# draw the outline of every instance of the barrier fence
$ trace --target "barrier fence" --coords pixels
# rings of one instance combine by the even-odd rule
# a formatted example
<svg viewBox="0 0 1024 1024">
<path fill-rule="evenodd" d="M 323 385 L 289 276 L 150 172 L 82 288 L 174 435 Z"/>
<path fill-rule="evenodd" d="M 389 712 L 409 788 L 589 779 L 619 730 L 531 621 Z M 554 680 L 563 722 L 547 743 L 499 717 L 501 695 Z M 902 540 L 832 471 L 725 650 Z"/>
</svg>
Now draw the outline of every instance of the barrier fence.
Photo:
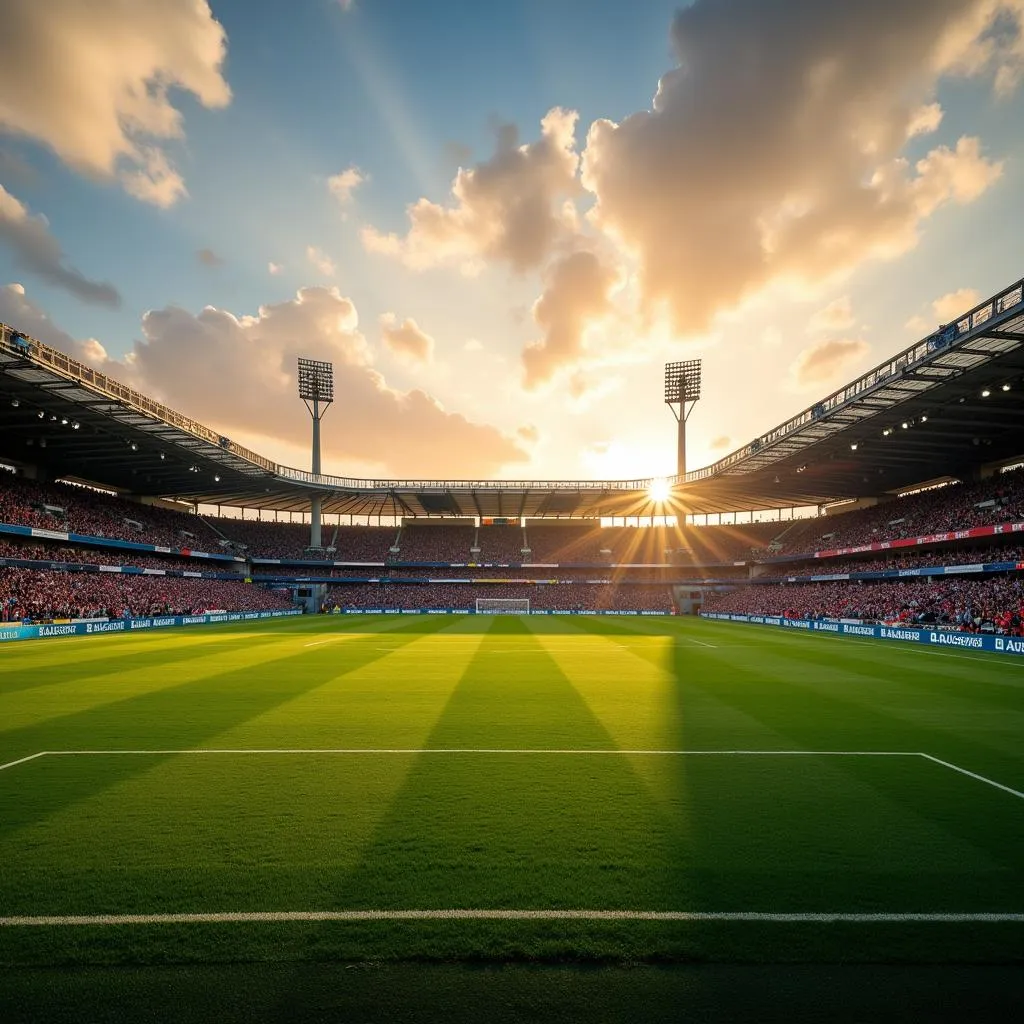
<svg viewBox="0 0 1024 1024">
<path fill-rule="evenodd" d="M 973 634 L 925 627 L 870 625 L 852 620 L 812 620 L 727 613 L 700 612 L 701 619 L 735 622 L 772 626 L 785 629 L 894 641 L 909 642 L 933 646 L 976 650 L 1002 654 L 1024 655 L 1024 638 L 998 636 L 989 634 Z"/>
<path fill-rule="evenodd" d="M 301 615 L 302 609 L 288 609 L 256 612 L 227 612 L 199 615 L 177 616 L 158 616 L 139 618 L 108 620 L 87 620 L 28 625 L 0 623 L 0 642 L 62 637 L 122 633 L 173 627 L 231 623 Z"/>
</svg>

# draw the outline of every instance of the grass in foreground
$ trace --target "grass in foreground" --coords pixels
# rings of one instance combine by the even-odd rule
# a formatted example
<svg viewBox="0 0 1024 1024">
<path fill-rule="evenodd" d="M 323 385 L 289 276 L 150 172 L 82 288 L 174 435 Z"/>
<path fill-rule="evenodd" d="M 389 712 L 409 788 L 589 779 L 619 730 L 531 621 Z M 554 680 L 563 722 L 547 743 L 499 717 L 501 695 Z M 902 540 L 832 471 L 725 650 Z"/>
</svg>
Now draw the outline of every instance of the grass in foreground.
<svg viewBox="0 0 1024 1024">
<path fill-rule="evenodd" d="M 1024 801 L 917 755 L 920 751 L 1024 791 L 1024 664 L 988 656 L 935 654 L 917 648 L 782 634 L 763 628 L 674 619 L 361 618 L 303 620 L 201 631 L 19 645 L 0 651 L 0 765 L 44 751 L 101 751 L 46 755 L 0 772 L 0 916 L 427 909 L 559 909 L 789 913 L 1024 913 Z M 1024 935 L 1022 923 L 661 921 L 384 920 L 0 928 L 0 962 L 10 964 L 308 959 L 553 959 L 1015 961 Z M 695 751 L 892 751 L 908 756 L 706 753 Z M 198 750 L 294 752 L 197 754 Z"/>
</svg>

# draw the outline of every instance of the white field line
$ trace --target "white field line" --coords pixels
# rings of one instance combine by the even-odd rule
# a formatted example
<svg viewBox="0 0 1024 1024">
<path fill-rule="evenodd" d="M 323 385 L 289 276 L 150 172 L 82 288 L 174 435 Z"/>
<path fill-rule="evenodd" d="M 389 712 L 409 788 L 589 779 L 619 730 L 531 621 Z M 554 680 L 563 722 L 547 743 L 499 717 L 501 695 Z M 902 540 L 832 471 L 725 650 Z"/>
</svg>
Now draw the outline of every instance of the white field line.
<svg viewBox="0 0 1024 1024">
<path fill-rule="evenodd" d="M 1020 799 L 1024 799 L 1024 792 L 1019 791 L 981 775 L 958 766 L 925 753 L 919 755 L 937 764 L 1006 792 Z"/>
<path fill-rule="evenodd" d="M 0 772 L 7 769 L 41 757 L 47 754 L 47 751 L 41 751 L 4 764 L 0 764 Z"/>
<path fill-rule="evenodd" d="M 46 756 L 113 756 L 136 755 L 147 756 L 218 755 L 319 755 L 351 756 L 370 755 L 464 755 L 611 756 L 725 756 L 890 757 L 920 757 L 1024 800 L 1024 793 L 989 778 L 923 752 L 898 751 L 798 750 L 755 750 L 737 749 L 705 750 L 574 748 L 221 748 L 143 749 L 115 748 L 41 751 L 0 766 L 0 771 Z"/>
<path fill-rule="evenodd" d="M 685 639 L 694 644 L 702 647 L 716 649 L 718 645 L 708 643 L 686 635 L 682 633 L 681 638 Z"/>
<path fill-rule="evenodd" d="M 132 755 L 313 755 L 467 755 L 636 756 L 775 756 L 910 757 L 926 756 L 917 752 L 893 751 L 733 750 L 709 750 L 545 748 L 199 748 L 177 749 L 87 749 L 46 751 L 32 756 L 109 756 Z"/>
<path fill-rule="evenodd" d="M 802 913 L 611 910 L 445 909 L 392 910 L 223 912 L 33 916 L 0 916 L 0 927 L 90 926 L 231 923 L 321 922 L 500 920 L 505 921 L 611 921 L 820 923 L 829 924 L 858 923 L 1024 923 L 1024 913 L 917 912 L 901 913 L 814 912 Z"/>
</svg>

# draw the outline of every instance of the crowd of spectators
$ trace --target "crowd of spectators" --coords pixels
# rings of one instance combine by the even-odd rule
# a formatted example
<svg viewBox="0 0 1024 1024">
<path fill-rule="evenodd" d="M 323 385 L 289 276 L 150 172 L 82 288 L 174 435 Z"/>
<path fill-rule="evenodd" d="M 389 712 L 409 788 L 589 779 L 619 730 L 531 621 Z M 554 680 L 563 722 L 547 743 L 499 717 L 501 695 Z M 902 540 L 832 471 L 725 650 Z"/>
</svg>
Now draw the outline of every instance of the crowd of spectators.
<svg viewBox="0 0 1024 1024">
<path fill-rule="evenodd" d="M 794 521 L 712 526 L 602 527 L 597 521 L 528 521 L 526 526 L 476 526 L 463 523 L 413 523 L 402 528 L 323 525 L 323 551 L 309 550 L 309 524 L 197 516 L 187 512 L 131 501 L 72 484 L 40 483 L 5 473 L 0 476 L 0 522 L 107 538 L 124 539 L 177 549 L 242 553 L 251 557 L 368 562 L 519 562 L 597 565 L 627 563 L 709 566 L 803 554 L 1015 521 L 1024 521 L 1024 471 L 1018 470 L 971 484 L 956 484 L 845 513 Z M 390 553 L 397 540 L 399 553 Z M 481 550 L 473 554 L 474 540 Z"/>
<path fill-rule="evenodd" d="M 527 522 L 526 529 L 527 545 L 530 551 L 529 561 L 536 563 L 568 563 L 609 564 L 611 560 L 607 538 L 599 523 L 591 522 L 547 522 L 532 520 Z"/>
<path fill-rule="evenodd" d="M 783 578 L 794 576 L 905 570 L 939 566 L 1011 562 L 1020 563 L 1024 558 L 1024 545 L 1007 543 L 1002 545 L 989 545 L 979 546 L 945 545 L 935 548 L 895 549 L 877 556 L 859 556 L 829 559 L 810 559 L 773 567 L 762 578 Z"/>
<path fill-rule="evenodd" d="M 925 625 L 968 631 L 994 630 L 1021 636 L 1024 617 L 1024 578 L 998 576 L 994 577 L 951 577 L 897 580 L 873 583 L 839 582 L 785 585 L 748 585 L 729 592 L 705 595 L 705 611 L 778 616 L 803 619 L 853 619 L 874 623 Z"/>
<path fill-rule="evenodd" d="M 1019 469 L 971 484 L 952 484 L 867 508 L 829 516 L 797 521 L 782 537 L 782 554 L 803 553 L 852 547 L 901 538 L 923 536 L 949 532 L 985 525 L 1024 521 L 1024 471 Z"/>
<path fill-rule="evenodd" d="M 145 617 L 152 615 L 186 615 L 215 610 L 238 611 L 255 611 L 289 608 L 292 604 L 289 592 L 276 592 L 256 585 L 206 579 L 38 570 L 0 566 L 0 622 L 44 622 L 56 619 Z"/>
<path fill-rule="evenodd" d="M 458 584 L 433 583 L 429 584 L 354 584 L 332 587 L 327 593 L 325 608 L 329 611 L 336 607 L 345 610 L 376 608 L 398 608 L 404 610 L 430 608 L 473 609 L 478 598 L 529 599 L 531 609 L 560 611 L 613 610 L 659 611 L 669 615 L 673 610 L 673 601 L 668 587 L 658 585 L 560 584 Z"/>
<path fill-rule="evenodd" d="M 99 537 L 123 539 L 175 548 L 218 551 L 217 536 L 200 518 L 189 513 L 130 501 L 87 488 L 63 483 L 40 483 L 5 473 L 0 476 L 0 522 Z"/>
<path fill-rule="evenodd" d="M 523 548 L 527 546 L 523 527 L 517 525 L 489 525 L 481 526 L 477 534 L 477 544 L 480 550 L 473 560 L 478 562 L 519 563 L 524 561 Z"/>
<path fill-rule="evenodd" d="M 475 526 L 460 524 L 412 524 L 403 526 L 398 538 L 399 554 L 390 556 L 391 561 L 406 562 L 450 562 L 467 563 L 474 559 L 471 550 L 477 531 Z"/>
<path fill-rule="evenodd" d="M 5 558 L 67 563 L 127 566 L 194 571 L 201 569 L 227 571 L 232 571 L 237 568 L 229 564 L 208 563 L 202 566 L 195 560 L 182 556 L 128 552 L 115 549 L 53 543 L 23 542 L 0 539 L 0 560 Z"/>
</svg>

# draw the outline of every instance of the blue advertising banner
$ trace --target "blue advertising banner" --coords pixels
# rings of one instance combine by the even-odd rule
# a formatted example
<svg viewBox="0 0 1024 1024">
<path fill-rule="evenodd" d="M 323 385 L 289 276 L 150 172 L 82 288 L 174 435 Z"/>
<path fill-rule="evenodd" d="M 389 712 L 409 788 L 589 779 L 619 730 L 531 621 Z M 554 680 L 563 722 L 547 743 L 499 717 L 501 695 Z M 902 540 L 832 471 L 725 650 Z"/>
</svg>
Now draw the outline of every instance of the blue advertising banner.
<svg viewBox="0 0 1024 1024">
<path fill-rule="evenodd" d="M 667 612 L 644 610 L 561 610 L 533 609 L 529 612 L 501 613 L 481 613 L 471 608 L 428 608 L 410 609 L 388 608 L 340 608 L 336 611 L 332 611 L 326 614 L 360 615 L 403 614 L 407 615 L 476 614 L 521 614 L 542 615 L 627 616 L 667 616 L 672 613 Z"/>
<path fill-rule="evenodd" d="M 250 612 L 229 612 L 190 616 L 169 616 L 129 619 L 82 621 L 34 625 L 6 624 L 0 622 L 0 642 L 61 637 L 121 633 L 172 627 L 205 625 L 269 619 L 303 614 L 301 609 Z"/>
<path fill-rule="evenodd" d="M 965 633 L 946 630 L 906 626 L 893 626 L 858 624 L 850 622 L 794 619 L 766 616 L 701 612 L 700 617 L 709 620 L 724 621 L 773 626 L 782 628 L 895 641 L 911 642 L 935 646 L 977 650 L 995 653 L 1020 655 L 1024 654 L 1024 638 Z"/>
</svg>

